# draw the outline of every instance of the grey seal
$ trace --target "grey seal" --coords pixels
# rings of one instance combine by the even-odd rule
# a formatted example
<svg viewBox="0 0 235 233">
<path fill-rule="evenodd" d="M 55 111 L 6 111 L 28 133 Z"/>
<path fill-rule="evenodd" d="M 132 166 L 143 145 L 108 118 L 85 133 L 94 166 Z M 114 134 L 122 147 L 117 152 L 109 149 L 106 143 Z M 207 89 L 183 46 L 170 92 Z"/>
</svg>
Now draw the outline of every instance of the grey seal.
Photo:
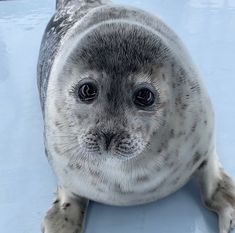
<svg viewBox="0 0 235 233">
<path fill-rule="evenodd" d="M 211 102 L 199 74 L 183 44 L 175 33 L 158 18 L 142 10 L 131 7 L 117 5 L 101 0 L 58 0 L 55 13 L 48 24 L 42 40 L 38 64 L 38 84 L 45 128 L 45 148 L 48 159 L 58 179 L 57 198 L 46 215 L 43 224 L 43 232 L 48 233 L 82 233 L 88 202 L 92 200 L 107 204 L 124 206 L 146 203 L 162 198 L 179 189 L 193 176 L 197 177 L 201 189 L 202 199 L 207 207 L 218 213 L 220 233 L 228 233 L 235 224 L 235 186 L 233 181 L 224 171 L 219 162 L 216 151 L 214 127 L 214 115 Z"/>
</svg>

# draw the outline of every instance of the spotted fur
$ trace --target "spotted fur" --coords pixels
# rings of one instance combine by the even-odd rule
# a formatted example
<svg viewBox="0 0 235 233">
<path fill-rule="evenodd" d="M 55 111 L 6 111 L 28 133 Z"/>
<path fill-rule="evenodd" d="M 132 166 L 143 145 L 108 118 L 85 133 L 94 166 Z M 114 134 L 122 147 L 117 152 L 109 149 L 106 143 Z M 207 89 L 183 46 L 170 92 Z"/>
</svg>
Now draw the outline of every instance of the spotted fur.
<svg viewBox="0 0 235 233">
<path fill-rule="evenodd" d="M 214 115 L 210 100 L 195 67 L 182 43 L 175 33 L 158 18 L 140 9 L 115 5 L 102 0 L 57 0 L 56 10 L 45 31 L 41 46 L 38 65 L 38 85 L 45 126 L 45 144 L 47 157 L 58 179 L 59 187 L 56 200 L 44 219 L 44 233 L 82 233 L 87 205 L 89 199 L 112 205 L 130 205 L 150 202 L 166 196 L 183 186 L 193 174 L 197 174 L 202 191 L 202 195 L 206 205 L 219 214 L 220 233 L 227 233 L 234 225 L 234 208 L 235 193 L 233 181 L 220 169 L 215 150 L 214 129 Z M 153 105 L 144 110 L 136 107 L 133 102 L 133 93 L 139 85 L 151 86 L 156 99 Z M 98 97 L 90 104 L 83 104 L 76 94 L 76 88 L 80 80 L 91 80 L 98 86 Z M 112 135 L 108 147 L 103 135 Z"/>
</svg>

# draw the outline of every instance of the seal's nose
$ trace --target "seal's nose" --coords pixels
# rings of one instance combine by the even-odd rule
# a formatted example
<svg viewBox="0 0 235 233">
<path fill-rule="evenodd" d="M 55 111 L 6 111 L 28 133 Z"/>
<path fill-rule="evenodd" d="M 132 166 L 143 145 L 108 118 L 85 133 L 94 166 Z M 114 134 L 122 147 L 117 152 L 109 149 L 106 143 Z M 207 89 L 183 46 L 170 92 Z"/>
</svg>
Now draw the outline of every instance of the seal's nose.
<svg viewBox="0 0 235 233">
<path fill-rule="evenodd" d="M 104 139 L 105 146 L 105 150 L 108 151 L 110 145 L 112 140 L 115 136 L 117 134 L 111 133 L 107 133 L 101 132 Z"/>
</svg>

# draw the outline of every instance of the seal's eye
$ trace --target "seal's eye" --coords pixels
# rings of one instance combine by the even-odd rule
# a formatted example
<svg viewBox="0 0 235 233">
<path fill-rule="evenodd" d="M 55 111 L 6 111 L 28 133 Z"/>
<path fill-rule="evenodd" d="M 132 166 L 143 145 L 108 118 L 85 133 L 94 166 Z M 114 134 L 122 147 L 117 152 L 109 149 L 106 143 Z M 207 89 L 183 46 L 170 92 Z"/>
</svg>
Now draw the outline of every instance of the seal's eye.
<svg viewBox="0 0 235 233">
<path fill-rule="evenodd" d="M 141 107 L 148 107 L 152 105 L 153 105 L 153 104 L 155 100 L 155 96 L 153 92 L 148 88 L 147 87 L 143 87 L 138 89 L 134 92 L 133 99 L 133 101 L 136 106 Z"/>
<path fill-rule="evenodd" d="M 95 84 L 91 82 L 85 82 L 87 83 L 83 83 L 80 87 L 79 85 L 78 92 L 78 97 L 79 97 L 81 101 L 88 103 L 92 102 L 97 96 L 98 92 L 97 88 Z"/>
</svg>

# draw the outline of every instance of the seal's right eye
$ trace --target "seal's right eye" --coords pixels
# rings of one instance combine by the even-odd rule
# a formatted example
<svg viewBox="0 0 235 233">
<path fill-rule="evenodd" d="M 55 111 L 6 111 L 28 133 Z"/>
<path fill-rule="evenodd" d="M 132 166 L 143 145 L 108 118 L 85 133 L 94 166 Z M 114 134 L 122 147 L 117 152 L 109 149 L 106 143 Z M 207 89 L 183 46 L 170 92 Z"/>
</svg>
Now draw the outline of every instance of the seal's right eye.
<svg viewBox="0 0 235 233">
<path fill-rule="evenodd" d="M 96 100 L 96 98 L 98 94 L 98 89 L 96 85 L 94 83 L 90 82 L 85 82 L 87 83 L 84 83 L 78 86 L 77 93 L 77 95 L 81 101 L 87 103 L 91 103 L 95 98 Z"/>
</svg>

